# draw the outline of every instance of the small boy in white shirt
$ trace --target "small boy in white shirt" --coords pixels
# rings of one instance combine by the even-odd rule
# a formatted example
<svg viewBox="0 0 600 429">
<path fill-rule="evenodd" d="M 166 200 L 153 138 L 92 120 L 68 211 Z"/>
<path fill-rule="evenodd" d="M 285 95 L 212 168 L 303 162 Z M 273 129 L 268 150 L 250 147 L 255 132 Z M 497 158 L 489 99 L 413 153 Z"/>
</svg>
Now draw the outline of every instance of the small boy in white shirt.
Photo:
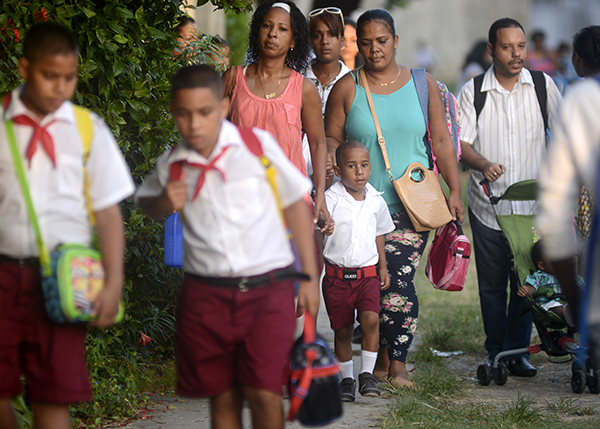
<svg viewBox="0 0 600 429">
<path fill-rule="evenodd" d="M 207 65 L 195 65 L 181 68 L 172 79 L 171 108 L 183 142 L 158 158 L 155 170 L 143 183 L 136 195 L 142 209 L 154 219 L 160 219 L 177 210 L 182 210 L 184 227 L 184 275 L 177 316 L 178 393 L 184 396 L 210 398 L 212 427 L 240 427 L 243 400 L 248 400 L 255 426 L 263 427 L 283 427 L 282 389 L 285 368 L 294 341 L 295 315 L 308 311 L 314 318 L 318 312 L 319 298 L 311 219 L 303 198 L 312 185 L 291 163 L 270 134 L 261 130 L 240 130 L 225 119 L 228 113 L 229 99 L 224 97 L 220 75 Z M 299 283 L 297 308 L 295 313 L 292 278 L 296 277 L 291 268 L 294 258 L 284 226 L 284 220 L 289 226 L 304 270 L 311 278 Z M 265 156 L 275 168 L 278 199 L 267 177 L 265 168 L 241 133 L 253 132 Z M 279 212 L 278 200 L 285 220 Z M 178 178 L 174 171 L 184 173 Z"/>
<path fill-rule="evenodd" d="M 334 173 L 342 179 L 326 191 L 326 202 L 336 226 L 333 233 L 325 238 L 323 255 L 326 263 L 326 272 L 322 284 L 324 298 L 332 328 L 335 332 L 335 350 L 342 377 L 341 385 L 343 401 L 351 402 L 355 400 L 356 383 L 354 379 L 351 342 L 353 334 L 355 308 L 363 331 L 361 358 L 361 370 L 359 376 L 359 392 L 364 396 L 380 396 L 376 379 L 372 374 L 376 362 L 379 339 L 380 290 L 388 289 L 390 283 L 384 248 L 384 234 L 394 231 L 394 225 L 386 203 L 378 192 L 368 183 L 371 167 L 369 151 L 364 144 L 356 141 L 348 141 L 338 146 L 335 154 L 337 163 Z"/>
</svg>

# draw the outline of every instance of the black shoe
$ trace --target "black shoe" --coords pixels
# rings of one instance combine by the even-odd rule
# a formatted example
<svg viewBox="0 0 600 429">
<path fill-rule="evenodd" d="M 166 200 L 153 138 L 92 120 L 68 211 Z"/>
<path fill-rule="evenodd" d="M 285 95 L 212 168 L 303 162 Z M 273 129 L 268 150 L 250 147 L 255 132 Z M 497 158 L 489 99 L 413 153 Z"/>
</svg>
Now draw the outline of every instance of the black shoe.
<svg viewBox="0 0 600 429">
<path fill-rule="evenodd" d="M 342 402 L 355 402 L 355 395 L 356 383 L 354 379 L 348 377 L 343 379 L 340 384 L 341 392 L 341 398 Z"/>
<path fill-rule="evenodd" d="M 381 395 L 380 391 L 378 387 L 378 383 L 374 376 L 370 373 L 366 372 L 359 374 L 359 392 L 362 396 L 373 397 L 377 397 Z"/>
<path fill-rule="evenodd" d="M 508 369 L 511 374 L 520 377 L 534 377 L 537 372 L 536 368 L 532 366 L 526 358 L 521 356 L 513 360 L 508 361 L 507 366 Z"/>
<path fill-rule="evenodd" d="M 353 337 L 351 341 L 354 344 L 361 344 L 363 335 L 362 330 L 360 325 L 358 325 L 354 330 Z"/>
</svg>

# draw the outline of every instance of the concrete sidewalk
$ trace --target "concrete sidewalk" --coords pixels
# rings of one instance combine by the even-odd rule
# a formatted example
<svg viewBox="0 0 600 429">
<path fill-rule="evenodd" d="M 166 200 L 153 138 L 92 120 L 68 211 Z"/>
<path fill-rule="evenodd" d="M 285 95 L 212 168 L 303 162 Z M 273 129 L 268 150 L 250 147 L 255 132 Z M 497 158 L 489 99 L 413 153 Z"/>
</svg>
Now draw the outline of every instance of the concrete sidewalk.
<svg viewBox="0 0 600 429">
<path fill-rule="evenodd" d="M 174 428 L 187 429 L 210 428 L 210 411 L 208 399 L 186 399 L 175 397 L 159 397 L 151 407 L 153 411 L 147 414 L 149 418 L 131 423 L 125 428 L 146 429 L 161 429 Z M 376 398 L 361 397 L 357 391 L 356 402 L 352 403 L 344 403 L 344 412 L 341 419 L 324 427 L 331 428 L 359 429 L 379 427 L 378 420 L 387 413 L 389 407 L 393 402 L 393 397 L 382 390 L 382 397 Z M 334 335 L 329 325 L 329 319 L 322 301 L 317 321 L 317 332 L 326 339 L 333 351 L 333 343 Z M 360 369 L 360 345 L 353 345 L 355 377 L 358 381 L 358 373 Z M 244 408 L 244 428 L 251 428 L 249 409 Z M 290 429 L 298 429 L 303 427 L 297 422 L 285 426 Z M 287 413 L 288 400 L 284 400 L 284 405 Z"/>
</svg>

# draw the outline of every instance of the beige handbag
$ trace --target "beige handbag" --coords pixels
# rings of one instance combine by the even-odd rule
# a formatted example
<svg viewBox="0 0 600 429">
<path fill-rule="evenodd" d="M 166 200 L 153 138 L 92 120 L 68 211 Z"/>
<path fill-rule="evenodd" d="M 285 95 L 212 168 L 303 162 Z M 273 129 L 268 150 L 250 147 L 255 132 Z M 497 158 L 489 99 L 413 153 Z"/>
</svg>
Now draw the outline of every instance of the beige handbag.
<svg viewBox="0 0 600 429">
<path fill-rule="evenodd" d="M 365 90 L 377 133 L 379 145 L 381 149 L 385 165 L 386 171 L 407 212 L 415 230 L 419 232 L 427 231 L 441 227 L 452 221 L 452 217 L 447 206 L 446 200 L 437 177 L 433 171 L 428 169 L 418 162 L 411 163 L 401 178 L 394 180 L 385 144 L 372 99 L 368 82 L 363 67 L 359 71 L 360 79 Z"/>
</svg>

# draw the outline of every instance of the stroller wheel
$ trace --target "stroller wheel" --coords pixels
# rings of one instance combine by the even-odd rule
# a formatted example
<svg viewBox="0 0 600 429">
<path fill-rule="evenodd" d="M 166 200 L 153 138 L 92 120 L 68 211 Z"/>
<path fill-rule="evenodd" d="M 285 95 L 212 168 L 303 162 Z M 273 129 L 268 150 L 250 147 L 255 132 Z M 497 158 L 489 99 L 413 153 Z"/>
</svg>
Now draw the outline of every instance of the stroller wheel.
<svg viewBox="0 0 600 429">
<path fill-rule="evenodd" d="M 595 371 L 594 370 L 594 375 L 587 375 L 587 383 L 590 393 L 595 394 L 596 394 L 600 393 L 600 373 Z"/>
<path fill-rule="evenodd" d="M 480 385 L 485 386 L 489 385 L 491 381 L 492 377 L 492 371 L 489 365 L 487 363 L 479 366 L 477 370 L 477 377 Z"/>
<path fill-rule="evenodd" d="M 492 370 L 493 374 L 495 372 L 494 376 L 495 374 L 494 380 L 497 385 L 501 386 L 505 384 L 507 380 L 508 376 L 508 370 L 505 364 L 501 362 L 500 362 L 496 371 Z"/>
<path fill-rule="evenodd" d="M 584 371 L 580 369 L 574 371 L 572 376 L 571 383 L 572 389 L 574 393 L 578 393 L 578 394 L 582 393 L 585 389 L 586 383 L 586 375 Z"/>
</svg>

